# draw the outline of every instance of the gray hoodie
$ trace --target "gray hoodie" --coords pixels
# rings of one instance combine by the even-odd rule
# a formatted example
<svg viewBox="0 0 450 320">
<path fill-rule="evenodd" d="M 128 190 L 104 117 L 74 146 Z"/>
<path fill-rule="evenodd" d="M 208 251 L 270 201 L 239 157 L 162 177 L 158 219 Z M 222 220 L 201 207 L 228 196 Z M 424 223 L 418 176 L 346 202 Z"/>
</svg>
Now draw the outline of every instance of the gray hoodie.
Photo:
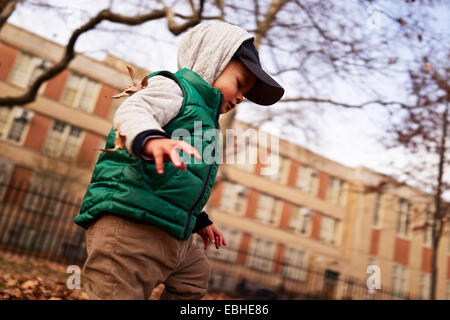
<svg viewBox="0 0 450 320">
<path fill-rule="evenodd" d="M 183 93 L 179 86 L 172 80 L 163 76 L 155 76 L 149 79 L 147 87 L 137 92 L 125 99 L 116 112 L 113 122 L 115 127 L 120 122 L 120 134 L 126 137 L 125 143 L 127 151 L 134 156 L 133 143 L 137 135 L 149 130 L 165 131 L 161 128 L 177 115 L 181 107 L 183 99 Z M 223 22 L 202 23 L 185 33 L 179 45 L 177 62 L 179 69 L 186 68 L 195 72 L 209 84 L 212 85 L 222 72 L 230 61 L 234 54 L 242 43 L 253 36 L 240 27 Z M 155 135 L 148 135 L 142 142 L 141 148 L 148 139 L 155 137 Z M 145 159 L 152 159 L 142 155 L 140 156 Z"/>
</svg>

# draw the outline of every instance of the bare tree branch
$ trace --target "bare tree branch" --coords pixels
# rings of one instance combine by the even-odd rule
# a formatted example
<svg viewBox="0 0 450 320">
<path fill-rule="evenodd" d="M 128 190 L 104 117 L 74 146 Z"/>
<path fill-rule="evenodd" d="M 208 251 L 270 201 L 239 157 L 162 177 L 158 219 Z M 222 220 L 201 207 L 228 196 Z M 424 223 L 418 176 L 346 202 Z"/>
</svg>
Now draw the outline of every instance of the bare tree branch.
<svg viewBox="0 0 450 320">
<path fill-rule="evenodd" d="M 95 28 L 101 21 L 109 21 L 129 25 L 138 25 L 148 21 L 164 18 L 168 19 L 168 28 L 174 35 L 178 35 L 201 21 L 204 4 L 204 0 L 201 0 L 199 9 L 193 12 L 193 18 L 180 25 L 174 22 L 174 13 L 170 8 L 166 8 L 152 11 L 146 14 L 134 16 L 126 16 L 114 13 L 107 9 L 101 11 L 81 27 L 74 31 L 67 44 L 63 58 L 56 64 L 47 70 L 34 81 L 27 92 L 20 96 L 14 97 L 9 96 L 5 97 L 0 97 L 0 106 L 23 105 L 31 102 L 35 100 L 38 91 L 43 82 L 47 81 L 66 69 L 75 56 L 74 46 L 76 42 L 81 35 Z"/>
</svg>

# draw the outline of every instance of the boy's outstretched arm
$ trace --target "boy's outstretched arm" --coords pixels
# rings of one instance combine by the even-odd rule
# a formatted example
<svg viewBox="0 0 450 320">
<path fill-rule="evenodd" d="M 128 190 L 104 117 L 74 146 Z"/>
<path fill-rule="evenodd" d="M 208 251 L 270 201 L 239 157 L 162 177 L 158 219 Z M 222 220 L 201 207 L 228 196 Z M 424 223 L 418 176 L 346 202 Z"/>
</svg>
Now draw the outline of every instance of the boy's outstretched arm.
<svg viewBox="0 0 450 320">
<path fill-rule="evenodd" d="M 129 97 L 124 100 L 117 110 L 114 116 L 113 123 L 114 129 L 120 123 L 120 135 L 125 137 L 125 148 L 132 156 L 146 160 L 154 160 L 146 158 L 143 149 L 145 142 L 152 138 L 168 137 L 162 127 L 177 115 L 181 107 L 183 100 L 183 94 L 178 84 L 173 80 L 163 76 L 159 75 L 153 77 L 148 80 L 148 86 Z"/>
</svg>

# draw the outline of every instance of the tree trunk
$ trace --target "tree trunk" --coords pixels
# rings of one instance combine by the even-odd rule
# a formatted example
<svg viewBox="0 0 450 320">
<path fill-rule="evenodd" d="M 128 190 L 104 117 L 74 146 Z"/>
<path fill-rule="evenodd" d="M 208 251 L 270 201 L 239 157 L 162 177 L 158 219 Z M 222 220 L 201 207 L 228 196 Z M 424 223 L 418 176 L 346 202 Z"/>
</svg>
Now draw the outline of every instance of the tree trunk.
<svg viewBox="0 0 450 320">
<path fill-rule="evenodd" d="M 442 183 L 445 159 L 445 155 L 447 132 L 447 120 L 449 108 L 447 98 L 447 103 L 445 111 L 443 115 L 442 133 L 439 156 L 439 162 L 438 185 L 435 197 L 435 212 L 433 216 L 432 239 L 432 264 L 431 287 L 431 292 L 430 296 L 431 300 L 436 300 L 437 275 L 438 273 L 437 262 L 438 248 L 444 222 L 443 223 L 444 216 L 443 216 L 441 207 Z"/>
</svg>

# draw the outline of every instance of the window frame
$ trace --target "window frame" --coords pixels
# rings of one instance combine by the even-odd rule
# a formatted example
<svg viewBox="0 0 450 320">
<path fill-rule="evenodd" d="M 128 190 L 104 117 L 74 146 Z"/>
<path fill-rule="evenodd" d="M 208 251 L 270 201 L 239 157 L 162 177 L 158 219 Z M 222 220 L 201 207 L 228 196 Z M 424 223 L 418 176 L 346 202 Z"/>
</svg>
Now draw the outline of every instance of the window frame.
<svg viewBox="0 0 450 320">
<path fill-rule="evenodd" d="M 60 98 L 60 102 L 66 105 L 71 107 L 88 113 L 92 113 L 95 107 L 101 89 L 101 85 L 98 81 L 94 80 L 75 71 L 71 71 L 71 72 L 67 80 Z M 89 105 L 85 107 L 81 107 L 81 103 L 85 97 L 86 89 L 91 86 L 95 85 L 95 88 L 93 90 L 93 94 Z M 72 102 L 67 100 L 67 94 L 68 90 L 75 90 L 75 96 Z M 78 84 L 75 86 L 69 86 L 70 82 L 75 78 L 73 77 L 79 77 Z"/>
</svg>

